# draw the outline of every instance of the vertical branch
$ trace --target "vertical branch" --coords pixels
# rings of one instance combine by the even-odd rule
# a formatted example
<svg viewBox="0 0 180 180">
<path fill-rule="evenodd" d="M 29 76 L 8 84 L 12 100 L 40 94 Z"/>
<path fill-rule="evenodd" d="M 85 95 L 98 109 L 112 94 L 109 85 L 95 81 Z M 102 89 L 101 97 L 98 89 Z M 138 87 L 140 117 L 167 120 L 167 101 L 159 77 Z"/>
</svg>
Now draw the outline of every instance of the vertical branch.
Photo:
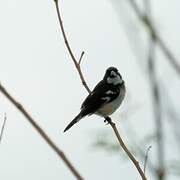
<svg viewBox="0 0 180 180">
<path fill-rule="evenodd" d="M 40 135 L 52 149 L 58 156 L 59 158 L 63 160 L 66 165 L 75 176 L 78 180 L 83 180 L 83 179 L 75 168 L 67 158 L 65 155 L 58 147 L 50 138 L 46 133 L 35 121 L 22 105 L 12 97 L 4 87 L 0 83 L 0 90 L 3 95 L 21 112 L 25 117 L 28 121 L 33 127 Z"/>
<path fill-rule="evenodd" d="M 150 37 L 148 51 L 148 68 L 150 83 L 152 94 L 153 104 L 153 108 L 155 119 L 155 123 L 157 139 L 157 151 L 158 167 L 155 172 L 159 180 L 163 180 L 165 177 L 165 170 L 164 159 L 165 155 L 164 148 L 164 141 L 163 134 L 164 136 L 161 111 L 160 96 L 159 86 L 156 75 L 155 66 L 155 45 L 158 44 L 162 51 L 178 74 L 180 73 L 180 66 L 178 63 L 178 61 L 173 54 L 168 48 L 164 41 L 162 39 L 157 32 L 152 21 L 151 17 L 151 13 L 150 0 L 144 0 L 145 10 L 144 14 L 142 11 L 139 7 L 136 2 L 136 0 L 130 0 L 128 1 L 131 6 L 139 19 L 147 28 L 149 32 Z"/>
<path fill-rule="evenodd" d="M 153 105 L 154 116 L 155 120 L 155 124 L 157 140 L 157 154 L 158 164 L 157 171 L 156 173 L 159 180 L 163 180 L 165 177 L 165 164 L 164 160 L 165 155 L 164 148 L 164 135 L 162 119 L 162 113 L 161 106 L 160 91 L 158 81 L 157 81 L 155 61 L 155 46 L 158 41 L 157 36 L 155 36 L 153 32 L 152 34 L 151 32 L 149 42 L 149 46 L 148 59 L 147 57 L 148 63 L 148 67 L 150 82 L 151 89 L 152 93 Z M 149 1 L 145 1 L 146 16 L 150 21 L 151 19 L 151 8 L 150 1 L 148 0 Z"/>
<path fill-rule="evenodd" d="M 3 135 L 6 122 L 7 118 L 6 113 L 4 115 L 4 119 L 3 123 L 0 134 L 0 142 L 1 144 L 2 140 Z"/>
<path fill-rule="evenodd" d="M 154 46 L 155 40 L 151 39 L 150 43 L 148 61 L 148 65 L 150 82 L 152 94 L 153 104 L 153 108 L 155 119 L 155 124 L 157 140 L 157 152 L 158 166 L 157 175 L 159 179 L 159 180 L 163 180 L 165 175 L 164 172 L 164 140 L 163 135 L 164 137 L 163 129 L 162 116 L 160 100 L 160 95 L 159 88 L 156 76 L 155 69 L 155 65 L 154 60 L 155 62 L 154 55 Z"/>
<path fill-rule="evenodd" d="M 163 135 L 164 137 L 163 129 L 162 116 L 160 98 L 160 93 L 156 75 L 155 66 L 155 46 L 156 40 L 153 35 L 150 38 L 149 48 L 148 59 L 148 66 L 150 82 L 152 94 L 153 103 L 153 107 L 155 122 L 156 133 L 157 139 L 157 152 L 158 166 L 157 175 L 159 180 L 163 180 L 165 176 L 164 169 L 164 140 Z"/>
</svg>

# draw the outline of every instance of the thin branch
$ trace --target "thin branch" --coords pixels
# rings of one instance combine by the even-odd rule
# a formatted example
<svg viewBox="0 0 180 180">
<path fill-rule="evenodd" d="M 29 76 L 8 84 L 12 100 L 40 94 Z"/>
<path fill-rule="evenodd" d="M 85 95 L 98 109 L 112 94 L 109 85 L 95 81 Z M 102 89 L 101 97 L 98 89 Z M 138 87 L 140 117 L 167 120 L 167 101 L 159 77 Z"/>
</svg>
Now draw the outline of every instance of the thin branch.
<svg viewBox="0 0 180 180">
<path fill-rule="evenodd" d="M 80 58 L 78 63 L 80 67 L 80 65 L 84 54 L 85 54 L 84 50 L 81 54 Z"/>
<path fill-rule="evenodd" d="M 67 166 L 70 170 L 75 176 L 78 180 L 83 180 L 83 179 L 75 168 L 67 158 L 63 152 L 58 147 L 50 138 L 46 133 L 35 121 L 22 105 L 17 101 L 16 101 L 14 97 L 9 94 L 9 93 L 1 83 L 0 85 L 0 90 L 3 95 L 21 112 L 26 118 L 28 121 L 40 135 L 46 142 L 54 151 L 59 157 L 61 159 L 62 159 Z"/>
<path fill-rule="evenodd" d="M 157 37 L 152 34 L 150 34 L 148 54 L 147 61 L 148 59 L 148 66 L 149 80 L 152 93 L 153 106 L 152 106 L 154 113 L 154 117 L 156 130 L 157 140 L 157 153 L 158 165 L 156 173 L 159 180 L 163 180 L 165 177 L 165 160 L 164 141 L 164 129 L 162 119 L 161 99 L 159 85 L 157 78 L 156 68 L 155 64 L 156 60 L 155 53 L 155 46 L 158 40 Z M 147 5 L 146 3 L 146 9 L 148 8 L 146 15 L 148 19 L 151 19 L 151 7 L 149 2 Z"/>
<path fill-rule="evenodd" d="M 139 19 L 148 29 L 150 34 L 154 36 L 155 39 L 156 37 L 156 41 L 159 46 L 164 54 L 167 58 L 178 74 L 180 74 L 180 65 L 178 60 L 170 50 L 164 41 L 157 32 L 156 29 L 153 24 L 150 18 L 146 15 L 143 14 L 145 13 L 142 13 L 135 0 L 128 0 L 129 3 L 133 9 Z"/>
<path fill-rule="evenodd" d="M 126 153 L 137 169 L 140 175 L 143 180 L 147 180 L 147 179 L 144 173 L 139 164 L 139 163 L 131 153 L 126 146 L 123 141 L 118 131 L 114 122 L 110 121 L 109 122 L 112 128 L 113 129 L 116 136 L 120 145 Z"/>
<path fill-rule="evenodd" d="M 166 88 L 164 83 L 163 82 L 159 82 L 160 84 L 161 90 L 160 88 L 162 96 L 167 98 L 165 98 L 163 99 L 163 103 L 165 106 L 165 111 L 167 114 L 168 118 L 168 122 L 172 129 L 172 133 L 173 133 L 176 139 L 179 150 L 180 153 L 180 140 L 179 142 L 180 137 L 180 133 L 179 129 L 180 125 L 180 119 L 178 111 L 176 109 L 172 100 L 172 97 L 170 97 L 170 93 L 166 90 L 168 89 Z"/>
<path fill-rule="evenodd" d="M 149 146 L 147 149 L 145 156 L 144 167 L 144 173 L 145 175 L 147 164 L 148 158 L 148 154 L 152 146 Z"/>
<path fill-rule="evenodd" d="M 146 152 L 143 151 L 145 150 L 141 150 L 143 149 L 139 147 L 137 142 L 141 141 L 137 139 L 139 139 L 137 134 L 133 128 L 131 127 L 131 123 L 129 123 L 128 126 L 129 129 L 127 130 L 130 132 L 131 138 L 133 141 L 133 145 L 134 149 L 138 149 L 137 150 L 140 154 L 144 161 L 144 157 L 146 157 Z M 152 172 L 152 173 L 156 175 L 156 168 L 153 162 L 153 160 L 152 162 L 150 158 L 148 161 L 149 168 Z"/>
<path fill-rule="evenodd" d="M 3 135 L 6 122 L 7 118 L 6 113 L 4 115 L 4 119 L 3 123 L 0 134 L 0 143 L 1 143 Z"/>
<path fill-rule="evenodd" d="M 154 113 L 155 126 L 156 130 L 157 142 L 157 153 L 158 165 L 156 173 L 159 180 L 163 180 L 165 176 L 164 170 L 165 168 L 165 161 L 164 142 L 164 138 L 163 133 L 164 135 L 164 130 L 162 118 L 161 102 L 161 98 L 159 88 L 159 84 L 157 80 L 157 78 L 155 66 L 155 43 L 156 39 L 154 39 L 151 37 L 149 46 L 148 63 L 148 70 L 150 83 L 152 94 L 153 105 L 152 106 Z"/>
<path fill-rule="evenodd" d="M 64 29 L 60 12 L 58 0 L 54 0 L 56 7 L 56 9 L 58 17 L 61 30 L 64 40 L 65 43 L 71 57 L 73 61 L 81 79 L 82 83 L 88 92 L 89 94 L 91 91 L 88 86 L 85 80 L 81 71 L 80 64 L 80 62 L 78 65 L 77 61 L 74 56 L 67 40 L 66 34 Z M 147 180 L 143 172 L 143 171 L 139 165 L 138 161 L 137 161 L 128 149 L 124 143 L 116 127 L 115 122 L 114 124 L 108 116 L 105 120 L 106 121 L 108 121 L 114 131 L 115 134 L 117 138 L 120 145 L 126 153 L 137 169 L 140 175 L 143 180 Z M 83 55 L 82 53 L 81 57 Z"/>
<path fill-rule="evenodd" d="M 61 13 L 60 13 L 58 0 L 54 0 L 56 8 L 56 10 L 58 17 L 59 22 L 61 30 L 64 40 L 66 46 L 68 51 L 75 66 L 78 71 L 81 81 L 84 86 L 88 92 L 89 94 L 91 91 L 87 85 L 81 70 L 80 65 L 80 63 L 79 65 L 72 51 L 66 36 L 64 28 L 62 19 L 61 17 Z"/>
<path fill-rule="evenodd" d="M 162 38 L 158 36 L 157 37 L 157 41 L 161 49 L 164 53 L 164 54 L 170 61 L 175 70 L 179 73 L 180 73 L 180 64 L 177 62 L 179 62 L 173 54 L 168 48 L 166 44 Z"/>
</svg>

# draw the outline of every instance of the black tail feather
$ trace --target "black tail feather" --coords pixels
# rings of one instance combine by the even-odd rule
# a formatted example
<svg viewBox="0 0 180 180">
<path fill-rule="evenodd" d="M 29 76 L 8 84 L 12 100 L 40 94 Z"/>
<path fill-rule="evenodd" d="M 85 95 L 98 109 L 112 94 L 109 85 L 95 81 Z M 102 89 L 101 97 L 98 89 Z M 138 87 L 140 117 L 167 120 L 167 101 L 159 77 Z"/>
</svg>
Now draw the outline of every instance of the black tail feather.
<svg viewBox="0 0 180 180">
<path fill-rule="evenodd" d="M 79 113 L 68 125 L 64 130 L 65 133 L 67 130 L 68 130 L 76 123 L 81 119 L 81 115 Z"/>
</svg>

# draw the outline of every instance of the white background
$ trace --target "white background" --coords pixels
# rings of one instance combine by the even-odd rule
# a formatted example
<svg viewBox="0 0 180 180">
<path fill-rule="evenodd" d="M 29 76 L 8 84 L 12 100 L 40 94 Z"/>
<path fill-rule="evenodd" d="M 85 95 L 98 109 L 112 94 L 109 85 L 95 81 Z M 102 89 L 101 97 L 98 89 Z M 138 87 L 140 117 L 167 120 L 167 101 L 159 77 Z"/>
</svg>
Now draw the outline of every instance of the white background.
<svg viewBox="0 0 180 180">
<path fill-rule="evenodd" d="M 104 125 L 103 120 L 97 116 L 87 117 L 80 122 L 68 132 L 64 134 L 63 131 L 65 127 L 74 117 L 79 111 L 80 106 L 87 93 L 81 83 L 76 70 L 65 47 L 60 30 L 53 0 L 8 0 L 4 1 L 0 0 L 0 81 L 9 91 L 13 96 L 17 98 L 58 145 L 77 168 L 83 177 L 88 180 L 94 180 L 99 179 L 107 180 L 126 179 L 130 180 L 140 179 L 139 174 L 130 161 L 123 160 L 120 155 L 116 155 L 97 150 L 91 146 L 98 131 L 103 130 L 108 131 L 110 136 L 114 136 L 110 127 Z M 148 78 L 144 75 L 144 70 L 139 65 L 124 28 L 124 22 L 121 14 L 134 16 L 135 24 L 138 23 L 129 6 L 127 2 L 123 2 L 103 0 L 78 0 L 74 1 L 70 0 L 60 1 L 60 3 L 63 15 L 64 25 L 71 45 L 76 57 L 80 57 L 81 51 L 85 51 L 85 55 L 82 62 L 82 67 L 84 75 L 91 89 L 103 76 L 106 68 L 112 65 L 118 67 L 126 83 L 127 89 L 127 94 L 125 102 L 122 106 L 112 117 L 115 121 L 126 143 L 128 143 L 128 132 L 124 127 L 126 123 L 121 113 L 132 106 L 137 106 L 138 110 L 129 117 L 129 121 L 133 124 L 133 128 L 137 131 L 140 137 L 144 137 L 147 133 L 153 129 L 153 124 L 150 99 L 149 94 Z M 45 180 L 54 179 L 71 180 L 75 179 L 71 173 L 64 164 L 48 146 L 20 113 L 0 93 L 0 124 L 2 124 L 5 111 L 7 115 L 7 121 L 2 142 L 0 146 L 0 176 L 2 180 L 38 180 L 42 179 Z M 161 0 L 157 1 L 153 0 L 152 3 L 153 14 L 156 26 L 160 33 L 177 57 L 180 57 L 180 37 L 179 10 L 180 4 L 179 0 Z M 167 62 L 160 52 L 158 56 L 162 66 L 159 75 L 160 77 L 164 76 L 164 82 L 171 80 L 172 88 L 172 93 L 176 97 L 177 87 L 179 82 L 174 78 L 174 71 L 171 69 L 167 69 Z M 146 54 L 142 48 L 146 43 L 146 37 L 143 26 L 137 24 L 137 34 L 140 38 L 138 42 L 142 59 Z M 147 172 L 147 176 L 153 177 Z M 179 104 L 178 100 L 174 104 Z"/>
</svg>

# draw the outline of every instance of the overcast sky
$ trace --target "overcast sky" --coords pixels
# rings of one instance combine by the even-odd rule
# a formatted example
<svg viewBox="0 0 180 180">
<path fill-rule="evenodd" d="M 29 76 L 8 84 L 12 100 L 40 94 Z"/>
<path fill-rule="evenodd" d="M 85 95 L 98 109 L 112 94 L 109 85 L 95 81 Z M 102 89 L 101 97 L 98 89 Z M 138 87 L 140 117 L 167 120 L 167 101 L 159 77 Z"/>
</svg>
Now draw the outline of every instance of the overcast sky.
<svg viewBox="0 0 180 180">
<path fill-rule="evenodd" d="M 0 81 L 9 91 L 15 97 L 19 100 L 35 119 L 48 133 L 77 168 L 83 177 L 88 180 L 102 179 L 107 180 L 126 179 L 131 180 L 140 179 L 139 175 L 130 161 L 123 160 L 120 155 L 115 155 L 91 148 L 97 133 L 102 130 L 106 130 L 113 138 L 110 127 L 104 125 L 103 120 L 97 116 L 87 117 L 80 122 L 67 133 L 63 134 L 64 128 L 74 117 L 79 111 L 80 106 L 87 93 L 81 83 L 77 73 L 65 47 L 60 30 L 53 0 L 8 0 L 4 1 L 0 0 Z M 153 129 L 152 115 L 150 109 L 151 103 L 149 97 L 149 87 L 142 68 L 137 62 L 137 58 L 127 36 L 122 15 L 127 15 L 130 10 L 127 3 L 121 3 L 116 0 L 93 0 L 89 1 L 85 0 L 64 0 L 60 2 L 62 10 L 65 29 L 76 57 L 80 57 L 81 51 L 85 51 L 85 55 L 82 62 L 82 70 L 89 85 L 92 89 L 97 82 L 101 80 L 107 67 L 112 66 L 116 66 L 121 73 L 126 83 L 127 89 L 127 97 L 124 104 L 112 117 L 116 122 L 125 141 L 128 142 L 128 133 L 124 128 L 126 123 L 122 113 L 132 107 L 136 106 L 138 111 L 130 116 L 129 118 L 140 138 Z M 0 124 L 2 124 L 5 111 L 7 115 L 7 123 L 5 129 L 2 143 L 0 146 L 0 175 L 2 180 L 41 180 L 58 179 L 71 180 L 75 179 L 71 173 L 63 163 L 35 131 L 23 116 L 0 94 Z M 166 41 L 177 57 L 180 57 L 180 35 L 179 10 L 180 4 L 179 0 L 158 0 L 160 1 L 153 0 L 152 7 L 156 25 L 162 36 Z M 137 34 L 142 40 L 138 42 L 140 49 L 144 46 L 144 40 L 148 37 L 144 36 L 143 27 L 140 27 Z M 165 62 L 159 74 L 162 76 L 167 73 L 167 63 L 163 58 L 162 54 L 158 53 L 160 61 Z M 172 79 L 172 93 L 176 93 L 179 83 L 176 79 Z M 165 82 L 172 78 L 175 72 L 168 68 L 168 75 Z M 140 51 L 140 57 L 144 57 L 146 53 Z M 179 101 L 174 103 L 178 105 Z"/>
</svg>

